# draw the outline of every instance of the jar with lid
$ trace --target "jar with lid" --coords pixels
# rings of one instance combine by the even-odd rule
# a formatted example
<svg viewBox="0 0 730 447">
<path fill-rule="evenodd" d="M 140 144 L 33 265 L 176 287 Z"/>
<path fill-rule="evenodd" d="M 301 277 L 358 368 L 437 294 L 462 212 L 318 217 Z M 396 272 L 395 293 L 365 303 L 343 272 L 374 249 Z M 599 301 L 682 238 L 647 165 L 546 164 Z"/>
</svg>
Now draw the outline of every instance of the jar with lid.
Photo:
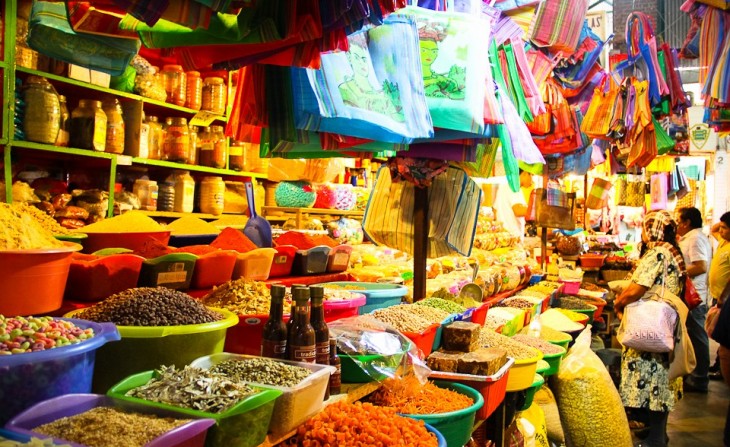
<svg viewBox="0 0 730 447">
<path fill-rule="evenodd" d="M 157 211 L 158 190 L 158 186 L 156 181 L 144 179 L 137 179 L 133 186 L 133 194 L 137 196 L 140 202 L 140 209 L 144 210 L 153 211 Z"/>
<path fill-rule="evenodd" d="M 214 215 L 218 215 L 222 214 L 224 206 L 224 202 L 225 184 L 222 177 L 204 177 L 201 183 L 199 206 L 201 212 Z"/>
<path fill-rule="evenodd" d="M 107 117 L 105 152 L 120 154 L 124 153 L 125 135 L 125 123 L 123 119 L 122 109 L 117 98 L 110 98 L 103 102 L 102 108 Z"/>
<path fill-rule="evenodd" d="M 218 114 L 224 114 L 226 109 L 227 91 L 223 78 L 219 77 L 209 77 L 204 80 L 202 92 L 202 102 L 201 106 L 202 110 L 209 111 Z"/>
<path fill-rule="evenodd" d="M 99 151 L 104 152 L 106 141 L 107 117 L 103 110 L 101 101 L 93 100 L 80 100 L 78 107 L 73 110 L 71 114 L 70 139 L 70 147 Z"/>
<path fill-rule="evenodd" d="M 203 81 L 198 71 L 188 71 L 186 74 L 186 107 L 196 110 L 200 110 L 202 102 L 202 91 Z"/>
<path fill-rule="evenodd" d="M 190 134 L 187 119 L 182 117 L 174 117 L 171 121 L 167 128 L 165 140 L 163 149 L 164 159 L 168 161 L 183 163 L 189 163 L 190 141 Z"/>
<path fill-rule="evenodd" d="M 195 180 L 190 176 L 189 171 L 181 171 L 175 175 L 174 182 L 175 191 L 174 202 L 174 212 L 180 212 L 189 213 L 193 212 L 194 207 L 195 187 Z"/>
<path fill-rule="evenodd" d="M 59 130 L 55 143 L 56 146 L 67 147 L 69 143 L 69 139 L 70 117 L 69 111 L 67 107 L 67 103 L 65 95 L 58 95 L 60 107 Z"/>
<path fill-rule="evenodd" d="M 149 127 L 148 159 L 161 159 L 161 149 L 164 145 L 164 136 L 161 124 L 156 116 L 148 116 L 146 120 Z"/>
<path fill-rule="evenodd" d="M 198 149 L 199 141 L 198 143 L 199 137 L 198 138 L 199 130 L 199 126 L 191 126 L 189 131 L 190 135 L 190 140 L 189 159 L 188 164 L 194 165 L 198 163 Z"/>
<path fill-rule="evenodd" d="M 61 112 L 59 98 L 54 88 L 46 78 L 38 76 L 28 76 L 23 89 L 23 96 L 26 105 L 23 123 L 23 129 L 27 140 L 40 143 L 51 144 L 55 143 L 59 133 Z"/>
<path fill-rule="evenodd" d="M 234 170 L 240 171 L 244 170 L 244 142 L 240 141 L 232 141 L 229 147 L 229 169 Z"/>
<path fill-rule="evenodd" d="M 162 75 L 165 83 L 165 89 L 167 96 L 167 102 L 180 106 L 184 106 L 186 102 L 186 76 L 181 65 L 163 65 Z"/>
<path fill-rule="evenodd" d="M 174 182 L 166 180 L 166 181 L 160 184 L 158 188 L 157 206 L 157 210 L 160 211 L 170 212 L 174 211 L 175 193 L 175 189 Z"/>
<path fill-rule="evenodd" d="M 224 132 L 223 126 L 210 126 L 208 133 L 201 149 L 200 157 L 199 161 L 200 165 L 222 169 L 226 167 L 227 157 L 227 141 Z"/>
<path fill-rule="evenodd" d="M 198 164 L 201 166 L 211 166 L 213 155 L 214 146 L 211 132 L 210 127 L 203 127 L 199 129 L 198 136 L 198 145 L 199 149 L 198 154 Z"/>
</svg>

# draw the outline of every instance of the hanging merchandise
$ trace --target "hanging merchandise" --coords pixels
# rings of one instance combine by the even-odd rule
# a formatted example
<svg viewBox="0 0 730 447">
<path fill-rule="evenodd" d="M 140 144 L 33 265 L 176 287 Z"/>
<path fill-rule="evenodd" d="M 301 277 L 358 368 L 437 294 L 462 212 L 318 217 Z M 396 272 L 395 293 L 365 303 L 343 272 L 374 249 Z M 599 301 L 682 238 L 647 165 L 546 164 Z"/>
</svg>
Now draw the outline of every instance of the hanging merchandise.
<svg viewBox="0 0 730 447">
<path fill-rule="evenodd" d="M 506 91 L 515 105 L 522 120 L 526 122 L 531 122 L 534 118 L 529 106 L 527 97 L 531 95 L 538 96 L 537 92 L 526 92 L 525 87 L 520 77 L 513 50 L 512 43 L 506 43 L 499 47 L 498 57 L 507 90 Z"/>
<path fill-rule="evenodd" d="M 598 60 L 606 42 L 601 40 L 591 29 L 586 19 L 583 24 L 580 36 L 578 50 L 568 58 L 561 62 L 559 66 L 554 70 L 555 76 L 560 82 L 563 87 L 577 88 L 582 85 L 588 79 L 592 69 L 598 65 Z"/>
<path fill-rule="evenodd" d="M 28 46 L 42 54 L 65 62 L 100 71 L 117 76 L 122 75 L 132 59 L 137 53 L 140 47 L 140 41 L 123 38 L 117 38 L 87 34 L 77 34 L 71 28 L 67 19 L 66 6 L 64 2 L 52 2 L 36 0 L 32 5 L 27 42 Z"/>
<path fill-rule="evenodd" d="M 671 94 L 661 70 L 657 53 L 657 43 L 650 17 L 642 12 L 634 11 L 627 17 L 626 28 L 626 38 L 628 53 L 628 60 L 629 64 L 633 65 L 641 58 L 645 64 L 648 72 L 649 95 L 652 106 L 656 106 L 662 101 L 662 97 Z"/>
<path fill-rule="evenodd" d="M 576 114 L 560 92 L 556 84 L 552 81 L 548 81 L 545 85 L 543 92 L 543 99 L 547 113 L 537 116 L 535 121 L 527 125 L 533 135 L 533 140 L 543 154 L 569 153 L 581 147 L 582 143 L 582 137 Z"/>
<path fill-rule="evenodd" d="M 533 191 L 535 197 L 533 201 L 535 210 L 536 223 L 538 226 L 570 230 L 575 229 L 575 222 L 573 216 L 573 211 L 575 203 L 575 193 L 565 193 L 558 186 L 554 186 L 554 182 L 550 182 L 547 189 L 541 188 L 537 188 Z"/>
<path fill-rule="evenodd" d="M 666 210 L 668 205 L 668 177 L 667 173 L 659 173 L 651 175 L 650 186 L 650 210 Z"/>
<path fill-rule="evenodd" d="M 526 44 L 520 39 L 514 39 L 511 46 L 515 62 L 519 77 L 519 81 L 523 88 L 530 112 L 534 116 L 545 112 L 545 106 L 542 100 L 541 89 L 538 85 L 533 75 L 524 49 Z"/>
<path fill-rule="evenodd" d="M 470 254 L 477 221 L 481 192 L 479 186 L 460 169 L 450 167 L 447 171 L 434 178 L 428 190 L 429 210 L 429 228 L 427 257 L 436 257 L 459 253 L 466 256 Z M 394 182 L 388 167 L 380 167 L 363 221 L 363 229 L 368 238 L 374 242 L 409 253 L 413 253 L 414 239 L 414 200 L 416 187 L 413 183 L 404 181 Z"/>
<path fill-rule="evenodd" d="M 606 76 L 603 80 L 594 90 L 592 99 L 581 126 L 581 131 L 592 138 L 599 139 L 611 139 L 608 135 L 612 124 L 615 120 L 615 116 L 623 112 L 618 108 L 620 89 L 613 81 L 612 76 Z"/>
<path fill-rule="evenodd" d="M 531 23 L 529 32 L 531 41 L 539 47 L 546 47 L 553 52 L 561 51 L 567 55 L 573 54 L 578 45 L 583 24 L 588 8 L 588 0 L 543 0 L 539 5 Z"/>
<path fill-rule="evenodd" d="M 607 204 L 610 190 L 612 186 L 611 182 L 605 179 L 597 177 L 594 180 L 589 193 L 586 199 L 586 208 L 591 209 L 603 209 Z"/>
<path fill-rule="evenodd" d="M 419 50 L 416 23 L 412 17 L 396 15 L 388 17 L 382 26 L 348 36 L 349 51 L 322 55 L 322 70 L 292 68 L 292 82 L 294 93 L 294 111 L 296 118 L 296 127 L 305 130 L 317 130 L 394 143 L 407 143 L 418 137 L 427 138 L 433 136 L 433 128 L 424 93 L 421 72 L 412 62 L 418 60 Z M 483 104 L 480 100 L 480 111 Z"/>
</svg>

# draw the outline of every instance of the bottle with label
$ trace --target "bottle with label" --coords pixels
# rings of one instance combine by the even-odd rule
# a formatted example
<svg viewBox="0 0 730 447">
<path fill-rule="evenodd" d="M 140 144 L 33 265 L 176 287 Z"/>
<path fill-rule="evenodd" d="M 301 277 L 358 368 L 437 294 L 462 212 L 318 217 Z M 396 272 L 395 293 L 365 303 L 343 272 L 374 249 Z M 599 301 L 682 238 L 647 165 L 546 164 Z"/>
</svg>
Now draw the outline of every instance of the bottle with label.
<svg viewBox="0 0 730 447">
<path fill-rule="evenodd" d="M 311 300 L 311 307 L 310 322 L 315 331 L 316 347 L 316 363 L 325 365 L 329 365 L 329 330 L 324 315 L 324 288 L 320 286 L 310 286 L 309 289 Z"/>
<path fill-rule="evenodd" d="M 294 321 L 288 334 L 288 344 L 289 360 L 311 363 L 315 363 L 316 359 L 316 343 L 315 332 L 310 322 L 309 313 L 309 290 L 306 288 L 298 288 L 293 291 L 293 298 L 295 305 L 291 317 Z"/>
<path fill-rule="evenodd" d="M 240 171 L 244 170 L 244 163 L 243 150 L 244 142 L 240 141 L 232 141 L 228 148 L 229 152 L 228 165 L 229 169 L 234 170 Z"/>
<path fill-rule="evenodd" d="M 263 357 L 282 359 L 287 359 L 286 347 L 287 343 L 287 327 L 283 320 L 283 305 L 286 287 L 278 285 L 272 285 L 270 290 L 271 298 L 269 317 L 263 328 L 261 355 Z"/>
<path fill-rule="evenodd" d="M 158 187 L 157 182 L 145 179 L 137 179 L 133 186 L 133 193 L 139 198 L 140 204 L 140 209 L 144 210 L 153 211 L 157 211 Z"/>
<path fill-rule="evenodd" d="M 70 139 L 69 145 L 74 148 L 87 149 L 102 152 L 104 151 L 106 142 L 107 118 L 101 106 L 101 101 L 93 100 L 80 100 L 78 107 L 71 112 Z"/>
<path fill-rule="evenodd" d="M 175 176 L 175 199 L 174 212 L 180 212 L 189 213 L 193 212 L 194 207 L 195 187 L 195 181 L 189 173 L 189 171 L 182 171 Z"/>
<path fill-rule="evenodd" d="M 333 337 L 330 341 L 330 359 L 329 364 L 337 369 L 331 374 L 329 382 L 329 391 L 330 395 L 341 394 L 341 361 L 337 353 L 337 346 L 336 341 Z"/>
<path fill-rule="evenodd" d="M 174 211 L 175 190 L 174 186 L 174 182 L 166 180 L 158 186 L 157 210 L 159 211 L 170 212 Z"/>
<path fill-rule="evenodd" d="M 166 130 L 166 136 L 163 149 L 164 159 L 168 161 L 183 163 L 189 163 L 190 143 L 190 134 L 187 119 L 183 117 L 174 117 L 171 121 Z"/>
<path fill-rule="evenodd" d="M 125 139 L 125 124 L 121 106 L 116 98 L 109 98 L 103 102 L 102 108 L 107 118 L 106 137 L 105 152 L 119 154 L 124 153 Z"/>
<path fill-rule="evenodd" d="M 148 141 L 148 159 L 160 159 L 162 146 L 164 145 L 164 137 L 162 125 L 159 121 L 157 116 L 148 116 L 146 120 L 149 126 Z"/>
</svg>

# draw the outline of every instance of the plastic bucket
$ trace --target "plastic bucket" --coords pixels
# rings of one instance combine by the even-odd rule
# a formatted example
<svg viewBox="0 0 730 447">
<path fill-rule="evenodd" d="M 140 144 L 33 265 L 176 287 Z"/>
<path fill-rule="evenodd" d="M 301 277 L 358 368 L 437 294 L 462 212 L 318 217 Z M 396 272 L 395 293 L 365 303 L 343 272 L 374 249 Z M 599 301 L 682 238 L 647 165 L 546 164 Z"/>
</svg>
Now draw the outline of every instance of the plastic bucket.
<svg viewBox="0 0 730 447">
<path fill-rule="evenodd" d="M 106 256 L 77 254 L 72 255 L 69 273 L 64 296 L 64 300 L 91 302 L 99 301 L 127 289 L 136 287 L 144 258 L 133 254 L 117 254 Z"/>
<path fill-rule="evenodd" d="M 432 426 L 442 434 L 446 441 L 447 447 L 462 447 L 467 444 L 471 436 L 474 424 L 476 412 L 483 406 L 484 402 L 481 394 L 472 388 L 462 384 L 443 381 L 433 381 L 437 386 L 454 391 L 469 396 L 474 402 L 470 407 L 456 411 L 436 414 L 424 415 L 403 414 L 403 416 L 421 420 Z"/>
<path fill-rule="evenodd" d="M 227 333 L 225 341 L 224 351 L 237 354 L 256 355 L 257 356 L 261 355 L 261 346 L 262 342 L 263 328 L 269 318 L 268 314 L 258 314 L 256 315 L 241 315 L 237 324 L 227 329 Z M 285 323 L 289 320 L 289 314 L 285 314 L 283 317 Z"/>
<path fill-rule="evenodd" d="M 425 358 L 433 351 L 433 348 L 436 343 L 437 334 L 441 331 L 441 325 L 437 323 L 434 323 L 420 333 L 410 332 L 402 332 L 402 334 L 414 343 L 420 350 Z"/>
<path fill-rule="evenodd" d="M 348 300 L 327 300 L 323 302 L 325 320 L 327 323 L 348 317 L 358 315 L 358 311 L 366 302 L 366 297 L 361 294 L 354 293 L 352 294 L 353 298 Z"/>
<path fill-rule="evenodd" d="M 190 287 L 193 289 L 208 289 L 223 284 L 231 279 L 236 261 L 237 252 L 230 250 L 220 250 L 198 256 L 194 266 Z"/>
<path fill-rule="evenodd" d="M 120 335 L 113 323 L 95 323 L 84 320 L 62 318 L 84 329 L 92 328 L 96 336 L 77 344 L 41 351 L 19 354 L 0 356 L 0 394 L 2 402 L 0 406 L 0 424 L 7 422 L 10 418 L 37 403 L 47 399 L 70 393 L 90 393 L 92 386 L 92 376 L 95 369 L 95 355 L 98 349 L 108 342 L 120 340 Z"/>
<path fill-rule="evenodd" d="M 427 430 L 435 435 L 437 439 L 438 443 L 438 447 L 447 447 L 446 439 L 444 437 L 440 432 L 430 425 L 429 424 L 425 424 L 425 426 Z"/>
<path fill-rule="evenodd" d="M 520 409 L 521 411 L 525 411 L 531 406 L 535 395 L 538 389 L 545 383 L 545 379 L 540 374 L 535 374 L 532 385 L 526 390 L 525 397 L 525 401 L 523 405 Z"/>
<path fill-rule="evenodd" d="M 126 378 L 111 388 L 107 394 L 112 397 L 122 400 L 163 410 L 173 410 L 193 418 L 210 418 L 215 420 L 216 424 L 209 430 L 206 441 L 206 447 L 252 447 L 260 445 L 265 439 L 273 412 L 275 401 L 282 393 L 280 390 L 270 389 L 264 387 L 256 386 L 260 391 L 243 399 L 232 407 L 220 413 L 211 413 L 168 405 L 133 397 L 126 396 L 127 392 L 134 388 L 147 384 L 154 376 L 154 371 L 146 371 Z"/>
<path fill-rule="evenodd" d="M 52 422 L 65 417 L 70 417 L 100 407 L 111 407 L 132 412 L 188 420 L 190 416 L 172 409 L 165 410 L 139 404 L 128 402 L 97 394 L 68 394 L 44 401 L 35 405 L 15 417 L 7 424 L 8 428 L 17 432 L 37 438 L 42 438 L 46 436 L 32 430 L 36 427 Z M 203 447 L 208 429 L 215 424 L 215 420 L 208 418 L 197 418 L 165 433 L 147 443 L 144 447 Z M 76 447 L 85 447 L 81 444 L 66 441 L 57 443 Z"/>
<path fill-rule="evenodd" d="M 243 278 L 253 280 L 264 281 L 269 278 L 274 258 L 277 252 L 272 248 L 259 248 L 243 253 L 238 253 L 231 278 L 236 279 Z"/>
<path fill-rule="evenodd" d="M 514 364 L 511 369 L 510 376 L 507 385 L 507 391 L 511 392 L 524 390 L 530 387 L 533 381 L 537 368 L 537 363 L 543 356 L 542 352 L 536 350 L 539 354 L 531 358 L 518 360 L 515 360 Z"/>
<path fill-rule="evenodd" d="M 366 304 L 360 308 L 358 312 L 361 315 L 372 312 L 374 310 L 400 304 L 404 295 L 408 294 L 408 289 L 404 285 L 382 283 L 354 282 L 340 281 L 342 282 L 333 282 L 318 284 L 324 287 L 333 286 L 341 288 L 352 287 L 351 291 L 361 293 L 367 297 Z"/>
<path fill-rule="evenodd" d="M 549 368 L 542 373 L 546 377 L 557 373 L 561 362 L 567 351 L 567 346 L 563 346 L 563 353 L 548 354 L 544 354 L 542 359 L 549 364 Z"/>
<path fill-rule="evenodd" d="M 238 324 L 238 316 L 226 310 L 210 308 L 224 315 L 222 320 L 209 323 L 189 325 L 137 327 L 129 326 L 116 326 L 122 338 L 119 342 L 105 346 L 97 354 L 93 383 L 93 391 L 101 393 L 106 392 L 111 386 L 128 376 L 139 372 L 157 368 L 162 365 L 172 365 L 183 367 L 199 357 L 223 351 L 227 328 Z M 71 316 L 80 311 L 73 311 L 66 316 Z"/>
<path fill-rule="evenodd" d="M 289 245 L 275 246 L 276 253 L 274 256 L 271 267 L 269 277 L 278 277 L 289 276 L 291 273 L 297 249 L 295 246 Z"/>
<path fill-rule="evenodd" d="M 88 237 L 83 241 L 84 253 L 92 253 L 98 250 L 109 248 L 126 248 L 132 250 L 140 250 L 148 240 L 152 239 L 157 241 L 164 245 L 168 245 L 171 233 L 168 229 L 163 231 L 149 232 L 139 232 L 87 233 Z"/>
<path fill-rule="evenodd" d="M 17 316 L 37 314 L 42 314 L 56 310 L 61 307 L 71 262 L 71 257 L 74 252 L 81 250 L 81 246 L 70 242 L 64 242 L 64 247 L 49 249 L 27 250 L 8 250 L 0 251 L 0 268 L 2 275 L 0 282 L 0 314 L 8 316 Z"/>
</svg>

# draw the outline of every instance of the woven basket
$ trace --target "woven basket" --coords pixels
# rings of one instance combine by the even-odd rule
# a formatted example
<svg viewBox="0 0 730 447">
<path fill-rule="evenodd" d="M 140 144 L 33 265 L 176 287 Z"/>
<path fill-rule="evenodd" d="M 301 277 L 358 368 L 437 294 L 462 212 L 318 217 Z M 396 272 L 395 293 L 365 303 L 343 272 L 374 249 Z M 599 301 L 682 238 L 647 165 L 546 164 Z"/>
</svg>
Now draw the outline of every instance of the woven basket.
<svg viewBox="0 0 730 447">
<path fill-rule="evenodd" d="M 630 272 L 626 270 L 601 270 L 601 274 L 603 279 L 607 282 L 626 279 Z"/>
</svg>

